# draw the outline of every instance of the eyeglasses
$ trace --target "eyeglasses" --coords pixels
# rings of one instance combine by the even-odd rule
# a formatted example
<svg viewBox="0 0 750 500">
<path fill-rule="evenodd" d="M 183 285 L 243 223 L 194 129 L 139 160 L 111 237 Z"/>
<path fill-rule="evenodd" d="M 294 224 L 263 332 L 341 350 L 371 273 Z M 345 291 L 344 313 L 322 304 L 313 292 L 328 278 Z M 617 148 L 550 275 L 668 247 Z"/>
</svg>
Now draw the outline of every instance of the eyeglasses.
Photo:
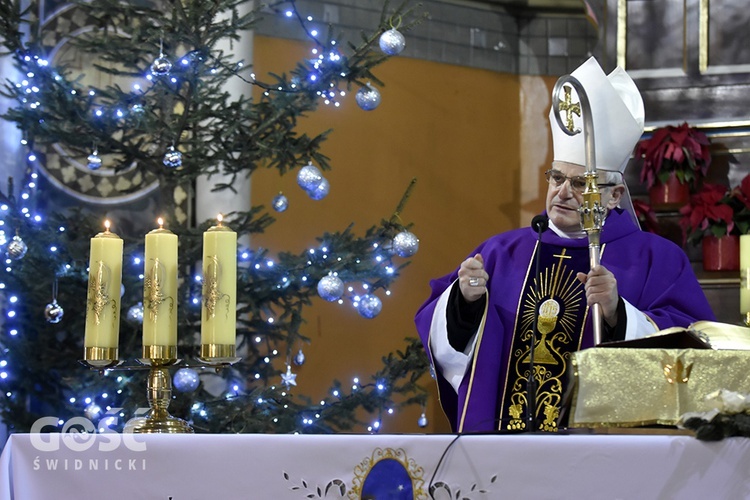
<svg viewBox="0 0 750 500">
<path fill-rule="evenodd" d="M 586 178 L 583 176 L 567 176 L 555 169 L 550 169 L 545 172 L 545 177 L 549 184 L 558 187 L 562 186 L 566 180 L 568 181 L 572 190 L 579 194 L 584 192 L 586 187 Z M 611 187 L 618 184 L 613 183 L 597 183 L 597 187 Z"/>
</svg>

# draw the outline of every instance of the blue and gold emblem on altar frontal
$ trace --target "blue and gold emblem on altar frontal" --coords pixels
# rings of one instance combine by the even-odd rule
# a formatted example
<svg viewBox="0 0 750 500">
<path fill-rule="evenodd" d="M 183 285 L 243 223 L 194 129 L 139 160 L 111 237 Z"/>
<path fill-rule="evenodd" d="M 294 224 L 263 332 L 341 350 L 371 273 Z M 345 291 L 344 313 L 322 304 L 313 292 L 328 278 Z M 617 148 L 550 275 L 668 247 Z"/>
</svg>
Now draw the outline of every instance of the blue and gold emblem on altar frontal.
<svg viewBox="0 0 750 500">
<path fill-rule="evenodd" d="M 355 475 L 351 498 L 366 500 L 412 500 L 427 497 L 423 489 L 424 481 L 422 477 L 424 470 L 411 460 L 407 459 L 404 450 L 385 449 L 377 448 L 372 455 L 354 469 Z"/>
<path fill-rule="evenodd" d="M 374 500 L 415 500 L 428 498 L 424 489 L 423 469 L 414 460 L 408 459 L 404 449 L 376 448 L 371 457 L 367 458 L 354 469 L 355 475 L 349 495 L 349 499 Z"/>
<path fill-rule="evenodd" d="M 427 500 L 428 496 L 425 490 L 424 469 L 413 460 L 408 458 L 404 449 L 376 448 L 371 455 L 354 467 L 354 475 L 349 485 L 342 477 L 325 480 L 311 480 L 307 478 L 294 479 L 288 472 L 282 472 L 290 490 L 299 492 L 302 498 L 347 498 L 351 500 Z"/>
</svg>

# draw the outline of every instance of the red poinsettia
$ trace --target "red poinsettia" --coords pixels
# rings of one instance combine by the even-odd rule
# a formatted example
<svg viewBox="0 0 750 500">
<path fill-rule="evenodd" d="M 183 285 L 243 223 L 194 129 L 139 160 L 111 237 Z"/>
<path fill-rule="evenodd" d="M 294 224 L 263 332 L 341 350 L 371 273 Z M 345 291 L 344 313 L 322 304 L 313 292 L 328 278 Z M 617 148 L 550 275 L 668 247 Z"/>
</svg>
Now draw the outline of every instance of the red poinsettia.
<svg viewBox="0 0 750 500">
<path fill-rule="evenodd" d="M 750 209 L 750 174 L 747 174 L 742 180 L 739 185 L 732 190 L 731 196 L 735 198 L 743 204 L 745 208 Z"/>
<path fill-rule="evenodd" d="M 742 179 L 739 185 L 732 189 L 729 196 L 729 203 L 732 207 L 734 211 L 734 219 L 738 234 L 748 234 L 750 231 L 750 173 Z"/>
<path fill-rule="evenodd" d="M 688 241 L 697 242 L 706 234 L 712 234 L 718 237 L 730 234 L 735 228 L 734 216 L 736 210 L 731 206 L 732 198 L 729 190 L 726 186 L 706 183 L 699 192 L 691 196 L 690 203 L 680 209 L 681 218 L 680 224 L 684 231 Z"/>
<path fill-rule="evenodd" d="M 678 126 L 667 126 L 656 129 L 650 138 L 642 141 L 638 145 L 635 152 L 635 156 L 642 159 L 642 168 L 640 174 L 640 180 L 650 189 L 658 180 L 664 184 L 673 171 L 681 183 L 696 183 L 704 177 L 711 162 L 711 156 L 709 150 L 710 141 L 705 134 L 685 122 Z"/>
</svg>

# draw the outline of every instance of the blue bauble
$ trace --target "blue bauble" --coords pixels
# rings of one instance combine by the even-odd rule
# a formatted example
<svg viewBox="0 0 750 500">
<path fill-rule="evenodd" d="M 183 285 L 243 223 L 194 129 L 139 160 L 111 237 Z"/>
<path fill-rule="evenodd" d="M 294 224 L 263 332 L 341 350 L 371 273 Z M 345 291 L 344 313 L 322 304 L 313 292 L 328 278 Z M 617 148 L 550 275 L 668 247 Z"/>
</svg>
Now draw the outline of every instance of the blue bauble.
<svg viewBox="0 0 750 500">
<path fill-rule="evenodd" d="M 320 200 L 324 198 L 328 195 L 330 188 L 329 182 L 324 177 L 315 189 L 307 191 L 309 197 L 314 200 Z"/>
<path fill-rule="evenodd" d="M 299 366 L 303 365 L 305 361 L 305 356 L 301 348 L 296 355 L 294 359 L 295 364 Z"/>
<path fill-rule="evenodd" d="M 382 302 L 376 295 L 367 294 L 362 296 L 359 302 L 358 310 L 359 314 L 365 318 L 370 319 L 374 318 L 381 312 L 382 308 Z"/>
<path fill-rule="evenodd" d="M 288 201 L 287 197 L 280 193 L 272 199 L 272 203 L 273 209 L 278 212 L 284 212 L 288 207 Z"/>
<path fill-rule="evenodd" d="M 163 158 L 163 164 L 170 168 L 176 168 L 182 166 L 182 153 L 171 146 L 165 154 Z"/>
<path fill-rule="evenodd" d="M 174 386 L 177 391 L 186 393 L 195 391 L 198 387 L 200 383 L 199 375 L 197 371 L 191 368 L 182 368 L 177 370 L 173 378 L 173 382 Z"/>
<path fill-rule="evenodd" d="M 99 169 L 102 165 L 102 159 L 98 155 L 98 151 L 95 151 L 87 157 L 87 166 L 89 169 L 94 171 Z"/>
<path fill-rule="evenodd" d="M 356 93 L 355 97 L 356 101 L 360 108 L 366 111 L 373 110 L 379 106 L 381 99 L 380 92 L 369 84 L 367 86 L 363 87 Z"/>
</svg>

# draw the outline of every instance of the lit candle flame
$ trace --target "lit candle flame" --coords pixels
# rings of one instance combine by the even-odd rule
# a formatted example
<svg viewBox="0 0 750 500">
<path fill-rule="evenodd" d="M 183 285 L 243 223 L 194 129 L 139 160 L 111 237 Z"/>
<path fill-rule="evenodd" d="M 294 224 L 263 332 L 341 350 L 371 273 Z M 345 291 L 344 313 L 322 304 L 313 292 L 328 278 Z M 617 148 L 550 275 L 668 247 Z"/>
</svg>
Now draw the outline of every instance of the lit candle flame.
<svg viewBox="0 0 750 500">
<path fill-rule="evenodd" d="M 111 224 L 109 220 L 105 220 L 104 223 L 105 228 L 105 232 L 109 232 Z"/>
<path fill-rule="evenodd" d="M 163 229 L 163 226 L 164 222 L 163 218 L 159 217 L 157 220 L 158 226 L 159 224 L 159 229 Z"/>
<path fill-rule="evenodd" d="M 222 226 L 223 217 L 222 214 L 218 214 L 217 216 L 217 220 L 218 224 L 217 224 L 219 227 Z"/>
</svg>

